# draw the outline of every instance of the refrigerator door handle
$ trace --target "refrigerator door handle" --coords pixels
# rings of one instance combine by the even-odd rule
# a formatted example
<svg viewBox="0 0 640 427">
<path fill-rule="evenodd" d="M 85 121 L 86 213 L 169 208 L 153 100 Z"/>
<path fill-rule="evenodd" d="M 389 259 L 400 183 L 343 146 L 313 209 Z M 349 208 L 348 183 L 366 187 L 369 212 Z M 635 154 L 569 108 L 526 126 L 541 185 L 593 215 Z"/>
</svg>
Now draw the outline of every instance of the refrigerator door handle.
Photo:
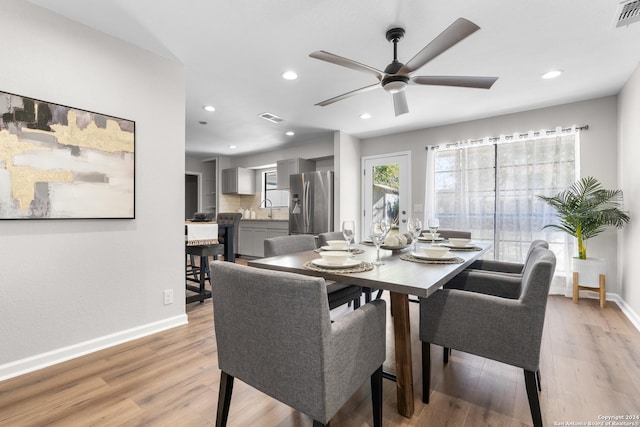
<svg viewBox="0 0 640 427">
<path fill-rule="evenodd" d="M 311 182 L 307 181 L 304 184 L 303 194 L 304 212 L 304 232 L 309 232 L 310 226 L 310 197 L 309 193 L 310 183 Z"/>
</svg>

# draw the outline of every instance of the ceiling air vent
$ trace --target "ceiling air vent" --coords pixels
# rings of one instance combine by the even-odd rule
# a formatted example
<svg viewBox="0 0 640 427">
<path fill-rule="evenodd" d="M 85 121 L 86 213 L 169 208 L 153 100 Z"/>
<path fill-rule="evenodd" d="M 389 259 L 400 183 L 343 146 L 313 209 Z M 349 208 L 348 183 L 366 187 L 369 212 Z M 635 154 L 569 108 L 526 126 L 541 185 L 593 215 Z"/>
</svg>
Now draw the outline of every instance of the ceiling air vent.
<svg viewBox="0 0 640 427">
<path fill-rule="evenodd" d="M 631 1 L 620 4 L 616 15 L 617 19 L 616 27 L 625 26 L 635 22 L 640 21 L 640 0 L 635 0 Z"/>
<path fill-rule="evenodd" d="M 283 119 L 275 115 L 266 112 L 264 113 L 258 115 L 258 116 L 264 119 L 274 123 L 279 123 L 284 121 Z"/>
</svg>

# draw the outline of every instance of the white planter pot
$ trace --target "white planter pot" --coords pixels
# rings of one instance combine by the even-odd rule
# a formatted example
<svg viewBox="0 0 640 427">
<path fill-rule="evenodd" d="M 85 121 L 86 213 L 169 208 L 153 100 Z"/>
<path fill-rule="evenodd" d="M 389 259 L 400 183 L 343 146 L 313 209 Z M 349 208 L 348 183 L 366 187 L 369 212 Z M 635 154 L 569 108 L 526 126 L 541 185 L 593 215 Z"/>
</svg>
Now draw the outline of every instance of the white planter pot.
<svg viewBox="0 0 640 427">
<path fill-rule="evenodd" d="M 606 277 L 607 265 L 606 261 L 602 259 L 588 258 L 585 260 L 577 258 L 573 258 L 573 273 L 572 277 L 573 285 L 573 302 L 577 304 L 580 290 L 596 291 L 599 293 L 600 307 L 603 308 L 606 306 Z"/>
<path fill-rule="evenodd" d="M 585 287 L 600 288 L 600 276 L 601 274 L 606 276 L 607 270 L 607 263 L 605 259 L 589 258 L 585 260 L 577 258 L 572 258 L 572 271 L 579 274 L 579 285 Z"/>
</svg>

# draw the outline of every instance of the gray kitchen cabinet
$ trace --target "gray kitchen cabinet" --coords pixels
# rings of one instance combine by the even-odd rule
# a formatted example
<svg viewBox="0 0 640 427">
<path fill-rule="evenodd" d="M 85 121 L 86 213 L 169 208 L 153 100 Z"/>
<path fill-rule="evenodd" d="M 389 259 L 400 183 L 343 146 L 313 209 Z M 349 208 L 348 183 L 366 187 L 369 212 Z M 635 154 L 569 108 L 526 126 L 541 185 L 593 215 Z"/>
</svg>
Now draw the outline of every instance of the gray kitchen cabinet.
<svg viewBox="0 0 640 427">
<path fill-rule="evenodd" d="M 313 161 L 300 158 L 292 158 L 294 159 L 277 160 L 277 189 L 288 189 L 290 185 L 289 182 L 289 176 L 291 175 L 315 170 L 315 162 Z"/>
<path fill-rule="evenodd" d="M 222 182 L 221 189 L 223 194 L 253 195 L 256 191 L 255 186 L 256 182 L 255 177 L 255 171 L 251 169 L 236 167 L 234 168 L 222 169 Z"/>
<path fill-rule="evenodd" d="M 238 251 L 242 256 L 264 258 L 264 240 L 269 238 L 288 235 L 288 221 L 271 221 L 259 220 L 251 221 L 241 220 L 239 230 L 239 246 Z"/>
</svg>

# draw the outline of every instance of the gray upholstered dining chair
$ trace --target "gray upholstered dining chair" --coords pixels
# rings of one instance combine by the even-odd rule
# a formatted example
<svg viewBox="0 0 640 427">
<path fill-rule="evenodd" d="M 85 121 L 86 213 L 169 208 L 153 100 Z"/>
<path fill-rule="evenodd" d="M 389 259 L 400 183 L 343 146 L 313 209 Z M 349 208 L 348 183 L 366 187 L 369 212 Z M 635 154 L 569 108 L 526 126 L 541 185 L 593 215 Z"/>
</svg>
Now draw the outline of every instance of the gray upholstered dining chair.
<svg viewBox="0 0 640 427">
<path fill-rule="evenodd" d="M 265 257 L 270 257 L 284 255 L 312 250 L 316 250 L 316 241 L 313 235 L 300 234 L 300 235 L 279 236 L 264 240 L 264 251 Z M 353 301 L 354 308 L 360 307 L 360 298 L 362 294 L 362 287 L 355 285 L 351 285 L 334 282 L 327 282 L 327 293 L 330 310 Z"/>
<path fill-rule="evenodd" d="M 375 301 L 349 313 L 332 323 L 330 318 L 324 278 L 266 270 L 229 263 L 211 263 L 214 326 L 217 345 L 218 365 L 221 371 L 216 426 L 223 427 L 227 422 L 231 400 L 234 377 L 313 418 L 315 427 L 326 425 L 350 397 L 370 378 L 371 386 L 374 426 L 382 426 L 382 365 L 385 359 L 386 306 L 384 300 Z"/>
<path fill-rule="evenodd" d="M 320 233 L 318 236 L 318 247 L 327 246 L 328 244 L 327 242 L 331 240 L 345 240 L 343 234 L 344 233 L 337 231 L 339 232 L 330 232 Z"/>
<path fill-rule="evenodd" d="M 535 240 L 530 245 L 525 259 L 524 264 L 490 260 L 479 260 L 475 261 L 466 269 L 457 275 L 444 285 L 444 289 L 460 289 L 508 298 L 517 299 L 521 295 L 522 278 L 522 274 L 526 265 L 530 262 L 533 251 L 539 247 L 548 249 L 548 242 L 541 240 Z"/>
<path fill-rule="evenodd" d="M 526 388 L 534 426 L 543 426 L 538 395 L 540 384 L 539 370 L 540 350 L 548 294 L 555 267 L 556 260 L 552 251 L 538 246 L 532 251 L 529 261 L 523 271 L 521 292 L 518 300 L 457 289 L 440 289 L 431 296 L 420 300 L 420 339 L 422 343 L 423 401 L 428 404 L 430 392 L 430 344 L 435 344 L 473 354 L 518 367 L 523 368 Z"/>
<path fill-rule="evenodd" d="M 440 229 L 442 230 L 438 230 L 438 232 L 442 238 L 448 239 L 451 238 L 465 238 L 470 239 L 471 237 L 471 232 L 467 231 L 454 230 L 446 229 Z M 423 232 L 427 232 L 430 230 L 426 229 L 428 230 L 423 230 Z"/>
</svg>

